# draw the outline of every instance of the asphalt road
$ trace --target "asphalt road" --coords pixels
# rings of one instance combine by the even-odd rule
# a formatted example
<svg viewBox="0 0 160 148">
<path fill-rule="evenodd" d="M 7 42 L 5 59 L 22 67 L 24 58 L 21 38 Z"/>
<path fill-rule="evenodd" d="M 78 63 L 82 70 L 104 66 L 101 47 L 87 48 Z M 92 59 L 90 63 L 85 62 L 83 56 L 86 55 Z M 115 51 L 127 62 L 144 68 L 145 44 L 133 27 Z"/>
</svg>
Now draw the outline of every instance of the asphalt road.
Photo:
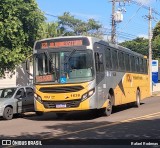
<svg viewBox="0 0 160 148">
<path fill-rule="evenodd" d="M 15 139 L 13 138 L 20 139 L 38 139 L 42 140 L 43 139 L 47 140 L 60 139 L 93 139 L 89 142 L 95 142 L 95 139 L 121 139 L 122 141 L 126 139 L 140 140 L 141 139 L 155 139 L 160 140 L 160 97 L 152 97 L 146 99 L 142 101 L 140 108 L 136 108 L 130 105 L 126 105 L 114 108 L 112 115 L 108 117 L 96 115 L 95 112 L 90 111 L 82 112 L 70 113 L 62 118 L 57 118 L 54 113 L 46 113 L 42 116 L 37 116 L 33 113 L 28 113 L 21 117 L 14 117 L 14 119 L 7 121 L 0 118 L 0 135 L 1 139 Z"/>
</svg>

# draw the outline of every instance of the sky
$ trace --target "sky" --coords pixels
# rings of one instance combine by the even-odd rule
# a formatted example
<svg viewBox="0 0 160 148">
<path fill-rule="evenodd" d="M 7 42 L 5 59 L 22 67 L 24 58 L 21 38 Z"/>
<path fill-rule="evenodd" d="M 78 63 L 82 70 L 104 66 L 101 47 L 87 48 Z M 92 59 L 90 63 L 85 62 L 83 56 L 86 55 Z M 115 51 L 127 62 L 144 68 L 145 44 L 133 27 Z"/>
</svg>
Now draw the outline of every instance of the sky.
<svg viewBox="0 0 160 148">
<path fill-rule="evenodd" d="M 92 18 L 101 24 L 102 24 L 103 28 L 105 32 L 105 39 L 110 38 L 111 22 L 112 5 L 111 0 L 36 0 L 38 6 L 41 10 L 47 14 L 50 14 L 55 16 L 59 16 L 63 15 L 64 12 L 68 12 L 76 18 L 86 21 L 91 18 Z M 116 30 L 117 34 L 117 42 L 121 42 L 127 40 L 131 40 L 137 37 L 143 37 L 147 38 L 148 36 L 148 21 L 146 17 L 149 13 L 149 9 L 148 11 L 144 6 L 151 7 L 155 10 L 160 14 L 160 0 L 133 0 L 142 4 L 139 5 L 134 3 L 127 3 L 129 2 L 123 3 L 116 3 L 116 10 L 125 10 L 123 13 L 123 21 L 117 24 Z M 159 21 L 160 20 L 160 16 L 154 13 L 153 13 L 152 28 L 154 28 L 158 20 Z M 47 19 L 47 22 L 50 22 L 57 21 L 57 17 L 49 16 L 50 15 L 45 15 Z"/>
</svg>

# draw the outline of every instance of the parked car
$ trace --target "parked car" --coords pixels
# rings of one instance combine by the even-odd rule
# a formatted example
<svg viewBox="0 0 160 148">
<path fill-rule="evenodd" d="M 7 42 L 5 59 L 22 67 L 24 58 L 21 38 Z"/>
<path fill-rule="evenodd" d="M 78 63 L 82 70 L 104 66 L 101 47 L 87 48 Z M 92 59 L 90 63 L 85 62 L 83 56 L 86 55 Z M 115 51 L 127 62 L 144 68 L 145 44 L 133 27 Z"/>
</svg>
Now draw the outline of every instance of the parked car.
<svg viewBox="0 0 160 148">
<path fill-rule="evenodd" d="M 3 116 L 4 119 L 9 120 L 13 118 L 13 114 L 17 114 L 26 112 L 30 112 L 34 111 L 34 92 L 32 87 L 28 86 L 19 86 L 21 87 L 16 87 L 6 88 L 0 89 L 0 116 Z"/>
</svg>

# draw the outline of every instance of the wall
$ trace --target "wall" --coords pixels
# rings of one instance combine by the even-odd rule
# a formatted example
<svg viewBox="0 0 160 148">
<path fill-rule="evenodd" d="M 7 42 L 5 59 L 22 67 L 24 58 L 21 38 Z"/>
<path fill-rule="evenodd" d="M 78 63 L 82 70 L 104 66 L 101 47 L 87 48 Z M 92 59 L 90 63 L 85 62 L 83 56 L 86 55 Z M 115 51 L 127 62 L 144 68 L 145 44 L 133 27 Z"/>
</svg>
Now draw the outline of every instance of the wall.
<svg viewBox="0 0 160 148">
<path fill-rule="evenodd" d="M 5 77 L 1 78 L 0 79 L 0 88 L 9 87 L 21 86 L 32 85 L 32 77 L 26 72 L 25 67 L 25 63 L 22 64 L 15 69 L 14 73 L 8 72 L 5 73 Z M 33 68 L 31 65 L 30 68 L 30 72 L 33 73 L 32 70 L 33 72 Z"/>
</svg>

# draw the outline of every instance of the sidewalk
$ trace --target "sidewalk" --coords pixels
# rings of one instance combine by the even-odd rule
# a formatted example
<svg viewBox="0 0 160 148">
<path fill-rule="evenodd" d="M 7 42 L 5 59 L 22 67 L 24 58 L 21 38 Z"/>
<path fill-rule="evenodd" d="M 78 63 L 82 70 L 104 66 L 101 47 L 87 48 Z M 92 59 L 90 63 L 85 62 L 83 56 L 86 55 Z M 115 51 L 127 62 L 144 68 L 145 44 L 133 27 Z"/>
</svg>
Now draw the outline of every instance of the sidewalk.
<svg viewBox="0 0 160 148">
<path fill-rule="evenodd" d="M 160 96 L 160 82 L 156 83 L 154 86 L 153 84 L 152 96 Z"/>
</svg>

